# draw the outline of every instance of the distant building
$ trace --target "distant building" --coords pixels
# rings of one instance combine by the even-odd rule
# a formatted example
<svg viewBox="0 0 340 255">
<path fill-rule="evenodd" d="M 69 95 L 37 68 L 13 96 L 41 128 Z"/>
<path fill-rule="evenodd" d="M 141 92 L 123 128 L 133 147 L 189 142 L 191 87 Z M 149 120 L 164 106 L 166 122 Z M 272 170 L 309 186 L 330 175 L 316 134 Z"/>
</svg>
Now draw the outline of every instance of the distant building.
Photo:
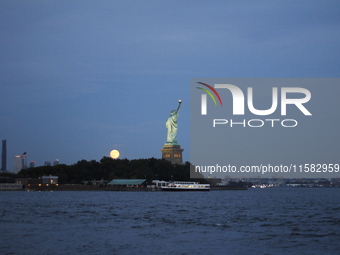
<svg viewBox="0 0 340 255">
<path fill-rule="evenodd" d="M 53 163 L 53 166 L 59 165 L 59 159 L 55 159 Z"/>
<path fill-rule="evenodd" d="M 5 172 L 7 169 L 7 143 L 6 139 L 3 139 L 2 142 L 2 160 L 1 171 Z"/>
<path fill-rule="evenodd" d="M 43 185 L 58 184 L 58 176 L 54 176 L 50 175 L 51 176 L 42 176 L 41 178 L 42 182 L 42 186 Z"/>
<path fill-rule="evenodd" d="M 29 163 L 29 167 L 32 168 L 36 167 L 35 166 L 35 161 L 30 161 Z"/>
<path fill-rule="evenodd" d="M 146 179 L 114 179 L 108 183 L 108 190 L 125 191 L 133 191 L 144 190 L 146 187 Z"/>
<path fill-rule="evenodd" d="M 51 162 L 49 161 L 45 161 L 44 166 L 51 166 Z"/>
<path fill-rule="evenodd" d="M 24 170 L 24 158 L 21 156 L 15 156 L 14 159 L 14 173 L 16 174 L 22 170 L 23 168 Z"/>
<path fill-rule="evenodd" d="M 20 178 L 22 179 L 16 178 L 16 183 L 22 183 L 23 187 L 24 188 L 28 190 L 51 190 L 55 189 L 58 185 L 58 176 L 54 176 L 50 175 L 51 176 L 44 176 L 37 178 Z"/>
</svg>

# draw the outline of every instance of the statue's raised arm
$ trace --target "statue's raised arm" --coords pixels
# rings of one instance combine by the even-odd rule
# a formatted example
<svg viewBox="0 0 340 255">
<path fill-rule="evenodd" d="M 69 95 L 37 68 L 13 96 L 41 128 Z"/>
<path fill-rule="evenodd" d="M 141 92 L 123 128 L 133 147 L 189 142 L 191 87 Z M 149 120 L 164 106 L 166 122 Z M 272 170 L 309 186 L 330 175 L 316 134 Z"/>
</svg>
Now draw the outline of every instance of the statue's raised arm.
<svg viewBox="0 0 340 255">
<path fill-rule="evenodd" d="M 179 104 L 177 110 L 176 109 L 176 113 L 177 115 L 179 111 L 182 103 L 182 100 L 178 99 Z"/>
<path fill-rule="evenodd" d="M 177 118 L 178 120 L 178 115 L 182 102 L 182 100 L 178 100 L 179 104 L 177 110 L 172 110 L 166 122 L 166 128 L 168 129 L 167 136 L 167 142 L 166 144 L 178 145 L 177 140 L 177 135 L 178 125 Z"/>
</svg>

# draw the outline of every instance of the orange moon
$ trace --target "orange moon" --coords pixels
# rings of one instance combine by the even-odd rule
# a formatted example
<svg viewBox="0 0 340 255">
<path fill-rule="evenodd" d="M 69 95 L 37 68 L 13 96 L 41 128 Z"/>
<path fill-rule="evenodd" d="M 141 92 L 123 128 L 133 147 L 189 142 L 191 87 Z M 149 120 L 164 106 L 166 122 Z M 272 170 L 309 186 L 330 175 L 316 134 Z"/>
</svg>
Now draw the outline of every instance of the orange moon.
<svg viewBox="0 0 340 255">
<path fill-rule="evenodd" d="M 110 157 L 114 159 L 117 159 L 120 155 L 119 151 L 117 150 L 112 150 L 110 153 Z"/>
</svg>

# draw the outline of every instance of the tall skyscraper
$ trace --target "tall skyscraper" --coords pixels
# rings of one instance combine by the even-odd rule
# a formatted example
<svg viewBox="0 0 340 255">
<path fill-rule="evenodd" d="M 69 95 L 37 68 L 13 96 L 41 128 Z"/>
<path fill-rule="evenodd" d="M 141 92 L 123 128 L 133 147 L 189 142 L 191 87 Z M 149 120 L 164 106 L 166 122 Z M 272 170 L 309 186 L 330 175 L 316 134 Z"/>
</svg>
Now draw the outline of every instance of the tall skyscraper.
<svg viewBox="0 0 340 255">
<path fill-rule="evenodd" d="M 53 163 L 53 166 L 59 165 L 59 159 L 55 159 Z"/>
<path fill-rule="evenodd" d="M 7 169 L 7 143 L 6 139 L 3 139 L 2 142 L 2 160 L 1 171 L 6 171 Z"/>
<path fill-rule="evenodd" d="M 30 161 L 29 163 L 29 167 L 32 168 L 36 167 L 35 166 L 35 161 Z"/>
<path fill-rule="evenodd" d="M 21 156 L 15 156 L 14 161 L 14 173 L 16 174 L 21 171 L 24 167 L 24 158 Z"/>
</svg>

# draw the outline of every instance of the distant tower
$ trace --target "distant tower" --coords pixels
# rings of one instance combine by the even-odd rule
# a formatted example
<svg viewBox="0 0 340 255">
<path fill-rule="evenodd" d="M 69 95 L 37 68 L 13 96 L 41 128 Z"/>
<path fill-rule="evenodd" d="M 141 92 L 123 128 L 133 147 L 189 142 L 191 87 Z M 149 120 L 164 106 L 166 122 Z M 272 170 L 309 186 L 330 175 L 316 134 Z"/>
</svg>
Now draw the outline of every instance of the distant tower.
<svg viewBox="0 0 340 255">
<path fill-rule="evenodd" d="M 5 172 L 7 169 L 7 144 L 6 139 L 3 139 L 2 142 L 2 162 L 1 171 Z"/>
<path fill-rule="evenodd" d="M 14 161 L 14 173 L 16 174 L 21 171 L 24 167 L 24 157 L 20 156 L 15 156 Z"/>
<path fill-rule="evenodd" d="M 30 161 L 29 163 L 29 167 L 32 168 L 36 167 L 35 166 L 35 161 Z"/>
<path fill-rule="evenodd" d="M 55 159 L 53 163 L 53 166 L 55 166 L 59 165 L 59 159 Z"/>
<path fill-rule="evenodd" d="M 45 161 L 44 166 L 51 166 L 51 162 L 49 161 Z"/>
</svg>

